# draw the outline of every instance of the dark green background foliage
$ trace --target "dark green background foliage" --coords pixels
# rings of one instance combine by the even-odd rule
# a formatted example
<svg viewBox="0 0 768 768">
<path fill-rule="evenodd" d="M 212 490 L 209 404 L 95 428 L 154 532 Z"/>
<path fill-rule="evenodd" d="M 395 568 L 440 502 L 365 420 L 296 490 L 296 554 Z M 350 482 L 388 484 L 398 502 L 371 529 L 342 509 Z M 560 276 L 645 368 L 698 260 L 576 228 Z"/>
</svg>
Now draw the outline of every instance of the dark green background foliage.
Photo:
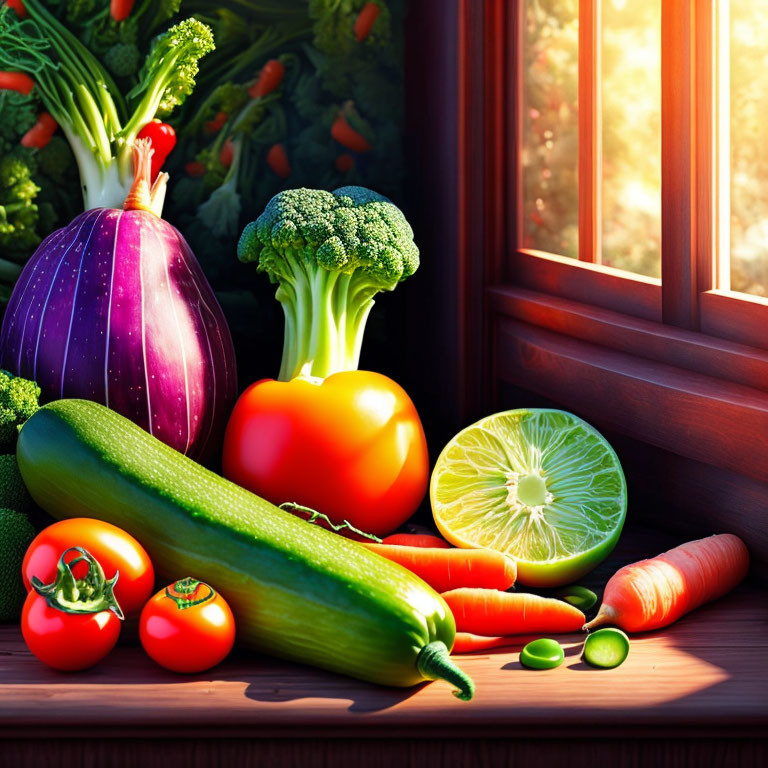
<svg viewBox="0 0 768 768">
<path fill-rule="evenodd" d="M 236 258 L 237 237 L 245 224 L 257 217 L 271 197 L 282 189 L 303 186 L 326 189 L 353 184 L 367 186 L 399 202 L 402 176 L 403 72 L 402 27 L 406 0 L 375 0 L 381 9 L 368 37 L 358 43 L 353 25 L 366 0 L 235 0 L 213 3 L 200 0 L 137 0 L 129 19 L 117 24 L 109 15 L 109 3 L 100 0 L 48 1 L 47 7 L 99 57 L 125 94 L 135 85 L 153 37 L 179 19 L 194 15 L 213 27 L 217 51 L 201 60 L 195 91 L 181 108 L 165 119 L 177 129 L 178 144 L 164 165 L 171 177 L 163 216 L 181 230 L 200 261 L 221 302 L 235 337 L 243 382 L 251 375 L 276 375 L 281 347 L 282 316 L 268 281 Z M 33 92 L 27 97 L 0 91 L 0 159 L 10 156 L 28 170 L 24 188 L 0 184 L 0 301 L 4 306 L 20 268 L 46 234 L 66 224 L 83 209 L 74 158 L 60 131 L 44 150 L 24 150 L 18 143 L 43 109 Z M 264 64 L 275 57 L 283 63 L 286 73 L 278 89 L 258 101 L 247 94 Z M 352 127 L 371 144 L 371 151 L 357 154 L 333 140 L 330 127 L 341 109 Z M 269 168 L 265 156 L 275 143 L 283 143 L 292 170 L 285 180 Z M 237 160 L 228 169 L 219 157 L 226 140 L 238 147 Z M 222 111 L 228 118 L 218 132 L 207 126 Z M 387 320 L 371 320 L 370 337 L 379 336 Z M 336 163 L 341 154 L 352 158 L 351 169 L 339 172 Z M 201 175 L 190 175 L 188 163 L 200 163 Z M 22 195 L 25 208 L 10 207 Z"/>
</svg>

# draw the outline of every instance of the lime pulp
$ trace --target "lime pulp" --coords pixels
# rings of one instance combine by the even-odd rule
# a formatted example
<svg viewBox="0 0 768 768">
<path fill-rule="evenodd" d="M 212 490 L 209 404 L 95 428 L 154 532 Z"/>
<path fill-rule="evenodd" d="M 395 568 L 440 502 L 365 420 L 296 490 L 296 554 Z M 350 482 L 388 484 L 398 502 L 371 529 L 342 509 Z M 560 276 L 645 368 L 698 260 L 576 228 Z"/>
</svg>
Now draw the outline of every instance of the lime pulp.
<svg viewBox="0 0 768 768">
<path fill-rule="evenodd" d="M 518 561 L 518 578 L 521 583 L 545 588 L 569 583 L 592 569 L 611 552 L 620 534 L 626 514 L 626 485 L 619 459 L 605 438 L 586 422 L 567 412 L 550 409 L 519 409 L 490 415 L 461 431 L 446 446 L 435 464 L 430 490 L 434 519 L 441 533 L 457 546 L 489 548 L 502 552 Z"/>
</svg>

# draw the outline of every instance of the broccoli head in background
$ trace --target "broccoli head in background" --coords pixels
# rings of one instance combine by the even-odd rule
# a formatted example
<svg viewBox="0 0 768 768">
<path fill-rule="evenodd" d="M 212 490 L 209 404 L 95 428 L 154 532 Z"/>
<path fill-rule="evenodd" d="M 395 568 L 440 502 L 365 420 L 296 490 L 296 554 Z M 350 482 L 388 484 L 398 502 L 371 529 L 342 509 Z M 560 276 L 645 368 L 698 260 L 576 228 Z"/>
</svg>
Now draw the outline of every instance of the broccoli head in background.
<svg viewBox="0 0 768 768">
<path fill-rule="evenodd" d="M 24 556 L 35 535 L 34 528 L 25 515 L 12 509 L 0 508 L 0 621 L 12 621 L 18 619 L 26 594 L 21 576 L 21 570 Z"/>
<path fill-rule="evenodd" d="M 288 380 L 299 375 L 325 377 L 336 371 L 357 369 L 366 320 L 378 292 L 395 288 L 399 282 L 413 274 L 419 265 L 419 251 L 413 240 L 413 232 L 401 211 L 386 198 L 366 188 L 349 186 L 331 192 L 303 188 L 283 191 L 274 196 L 258 219 L 245 227 L 238 245 L 238 258 L 244 262 L 253 262 L 278 286 L 276 297 L 282 304 L 285 316 L 285 337 L 279 380 Z"/>
<path fill-rule="evenodd" d="M 24 483 L 14 454 L 0 455 L 0 508 L 8 508 L 27 514 L 33 506 L 32 499 Z"/>
<path fill-rule="evenodd" d="M 7 371 L 0 370 L 0 452 L 14 451 L 19 427 L 39 409 L 39 399 L 42 390 L 35 382 L 19 377 L 14 376 Z"/>
</svg>

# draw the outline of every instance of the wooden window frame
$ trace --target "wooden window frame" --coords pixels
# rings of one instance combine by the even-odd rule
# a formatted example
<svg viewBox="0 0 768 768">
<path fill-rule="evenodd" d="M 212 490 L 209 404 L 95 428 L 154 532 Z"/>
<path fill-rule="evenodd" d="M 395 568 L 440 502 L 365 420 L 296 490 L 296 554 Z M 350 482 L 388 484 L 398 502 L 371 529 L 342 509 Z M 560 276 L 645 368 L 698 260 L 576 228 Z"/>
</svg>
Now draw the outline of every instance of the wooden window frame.
<svg viewBox="0 0 768 768">
<path fill-rule="evenodd" d="M 495 341 L 483 346 L 473 340 L 492 335 L 495 315 L 537 295 L 550 303 L 561 298 L 571 320 L 567 333 L 576 338 L 588 336 L 593 309 L 606 310 L 618 329 L 636 325 L 634 347 L 622 342 L 622 352 L 648 358 L 647 323 L 654 323 L 653 338 L 667 338 L 678 356 L 666 362 L 691 371 L 704 369 L 726 381 L 750 381 L 752 386 L 768 392 L 768 380 L 751 375 L 768 361 L 767 300 L 716 288 L 716 255 L 722 213 L 716 210 L 713 189 L 722 160 L 716 153 L 717 124 L 696 119 L 697 111 L 713 112 L 715 41 L 712 36 L 717 4 L 712 0 L 678 0 L 662 3 L 662 168 L 662 281 L 597 264 L 593 251 L 600 238 L 591 226 L 590 251 L 581 252 L 578 260 L 516 246 L 520 224 L 521 178 L 516 160 L 522 128 L 518 100 L 523 76 L 517 61 L 522 42 L 521 16 L 524 4 L 495 0 L 459 0 L 459 234 L 461 358 L 480 363 L 466 368 L 477 371 L 465 381 L 465 408 L 474 409 L 494 391 L 482 383 L 495 379 Z M 580 83 L 580 99 L 589 91 L 590 118 L 580 120 L 580 132 L 594 122 L 599 99 L 593 68 L 590 84 Z M 596 198 L 600 174 L 581 175 L 581 192 Z M 591 37 L 596 36 L 596 1 L 582 2 Z M 711 366 L 713 352 L 728 354 L 717 371 Z M 580 213 L 582 227 L 596 220 L 589 208 Z M 597 140 L 582 157 L 593 158 L 600 145 Z M 482 258 L 478 258 L 477 231 L 483 230 Z M 581 320 L 574 304 L 582 304 Z"/>
<path fill-rule="evenodd" d="M 664 199 L 677 196 L 674 207 L 662 206 L 662 281 L 601 266 L 585 253 L 577 260 L 517 247 L 521 191 L 516 159 L 521 125 L 514 95 L 521 93 L 521 73 L 515 59 L 522 41 L 518 2 L 503 0 L 427 0 L 411 13 L 422 36 L 435 10 L 456 20 L 448 40 L 435 42 L 444 75 L 450 76 L 451 51 L 456 64 L 455 83 L 444 77 L 439 87 L 457 96 L 442 107 L 432 95 L 431 70 L 423 71 L 418 97 L 449 122 L 436 143 L 433 118 L 421 144 L 430 181 L 439 180 L 441 196 L 415 223 L 426 233 L 425 274 L 441 281 L 435 306 L 441 338 L 453 336 L 456 344 L 448 365 L 444 346 L 435 345 L 434 368 L 444 374 L 442 415 L 454 419 L 446 430 L 518 401 L 508 393 L 526 390 L 577 413 L 617 438 L 656 453 L 627 466 L 635 473 L 654 465 L 661 497 L 708 526 L 744 535 L 757 561 L 768 564 L 768 333 L 762 332 L 768 301 L 715 289 L 718 265 L 708 254 L 723 240 L 721 211 L 716 210 L 711 190 L 724 161 L 715 152 L 718 125 L 695 120 L 714 95 L 713 39 L 701 30 L 712 28 L 713 0 L 664 1 L 663 42 L 662 124 L 664 156 L 679 145 L 662 177 Z M 676 468 L 659 480 L 657 455 Z M 443 196 L 452 177 L 457 189 L 453 204 Z M 690 45 L 670 45 L 671 38 L 685 34 Z M 438 267 L 428 267 L 429 254 L 442 260 Z M 424 194 L 424 183 L 416 180 L 413 193 Z M 713 499 L 721 508 L 708 509 Z"/>
</svg>

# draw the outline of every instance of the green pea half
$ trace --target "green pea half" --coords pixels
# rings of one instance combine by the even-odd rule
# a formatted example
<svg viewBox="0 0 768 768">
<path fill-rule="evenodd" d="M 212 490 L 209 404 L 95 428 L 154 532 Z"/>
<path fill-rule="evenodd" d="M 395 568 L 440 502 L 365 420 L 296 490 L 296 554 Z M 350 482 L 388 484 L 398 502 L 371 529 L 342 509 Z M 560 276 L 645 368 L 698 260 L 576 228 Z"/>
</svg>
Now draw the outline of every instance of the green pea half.
<svg viewBox="0 0 768 768">
<path fill-rule="evenodd" d="M 595 605 L 597 601 L 597 597 L 595 593 L 587 588 L 576 585 L 565 587 L 558 591 L 555 595 L 558 599 L 565 601 L 583 611 L 587 611 Z"/>
<path fill-rule="evenodd" d="M 622 664 L 629 654 L 630 642 L 628 636 L 618 628 L 603 628 L 589 634 L 585 642 L 583 652 L 583 659 L 592 666 L 603 668 L 613 668 Z"/>
<path fill-rule="evenodd" d="M 564 652 L 562 647 L 557 641 L 547 638 L 541 638 L 525 645 L 520 654 L 520 661 L 522 665 L 532 669 L 551 669 L 559 666 L 564 661 Z"/>
</svg>

